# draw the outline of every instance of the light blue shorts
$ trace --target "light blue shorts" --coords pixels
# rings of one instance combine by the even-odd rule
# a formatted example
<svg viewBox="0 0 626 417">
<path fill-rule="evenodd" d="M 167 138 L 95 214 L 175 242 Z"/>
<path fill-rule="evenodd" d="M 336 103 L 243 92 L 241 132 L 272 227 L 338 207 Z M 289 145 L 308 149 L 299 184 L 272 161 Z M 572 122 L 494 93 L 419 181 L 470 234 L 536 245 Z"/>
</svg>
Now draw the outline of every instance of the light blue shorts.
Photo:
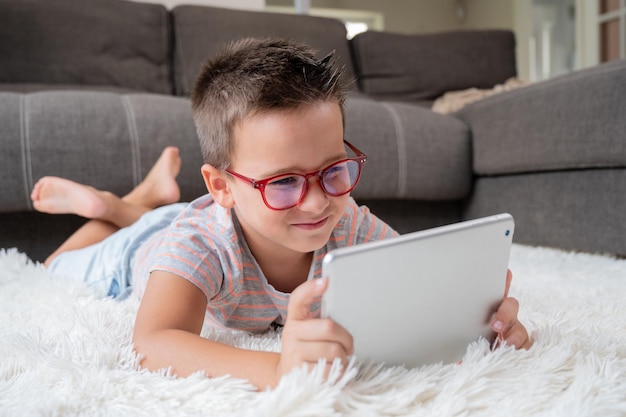
<svg viewBox="0 0 626 417">
<path fill-rule="evenodd" d="M 164 206 L 148 212 L 130 226 L 122 229 L 98 243 L 84 248 L 61 253 L 48 265 L 48 270 L 54 275 L 60 278 L 85 282 L 103 296 L 108 296 L 120 299 L 126 298 L 132 291 L 132 267 L 135 254 L 139 246 L 155 233 L 168 226 L 175 217 L 186 207 L 188 203 L 177 203 L 170 205 Z"/>
</svg>

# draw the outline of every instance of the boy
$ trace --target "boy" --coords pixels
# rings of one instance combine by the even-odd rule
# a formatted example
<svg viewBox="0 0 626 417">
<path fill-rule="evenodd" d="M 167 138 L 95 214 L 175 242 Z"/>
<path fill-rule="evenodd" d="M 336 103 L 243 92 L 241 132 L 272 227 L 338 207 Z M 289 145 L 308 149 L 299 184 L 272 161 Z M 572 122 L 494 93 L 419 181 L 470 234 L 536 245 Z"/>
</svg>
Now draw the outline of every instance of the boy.
<svg viewBox="0 0 626 417">
<path fill-rule="evenodd" d="M 358 207 L 348 194 L 356 185 L 366 156 L 343 138 L 343 107 L 345 93 L 340 71 L 334 69 L 329 57 L 317 61 L 309 48 L 289 41 L 248 39 L 234 44 L 205 66 L 199 77 L 192 97 L 193 111 L 205 162 L 201 171 L 209 193 L 188 204 L 170 204 L 180 198 L 175 180 L 180 164 L 177 148 L 166 148 L 146 178 L 134 191 L 122 198 L 59 178 L 44 177 L 32 191 L 35 209 L 52 213 L 71 212 L 93 219 L 67 240 L 46 262 L 52 271 L 90 281 L 112 296 L 123 294 L 131 286 L 142 299 L 136 320 L 133 340 L 145 368 L 156 369 L 171 366 L 174 373 L 180 376 L 203 370 L 209 376 L 229 375 L 247 379 L 261 389 L 276 385 L 282 375 L 303 364 L 314 365 L 322 357 L 330 363 L 338 357 L 344 365 L 354 349 L 351 335 L 334 321 L 320 318 L 318 302 L 328 283 L 320 274 L 323 255 L 333 248 L 396 236 L 395 232 L 363 207 Z M 214 326 L 258 332 L 283 325 L 281 353 L 247 351 L 199 337 L 204 320 Z M 522 348 L 531 345 L 525 328 L 517 320 L 517 302 L 506 297 L 491 324 L 506 342 Z"/>
</svg>

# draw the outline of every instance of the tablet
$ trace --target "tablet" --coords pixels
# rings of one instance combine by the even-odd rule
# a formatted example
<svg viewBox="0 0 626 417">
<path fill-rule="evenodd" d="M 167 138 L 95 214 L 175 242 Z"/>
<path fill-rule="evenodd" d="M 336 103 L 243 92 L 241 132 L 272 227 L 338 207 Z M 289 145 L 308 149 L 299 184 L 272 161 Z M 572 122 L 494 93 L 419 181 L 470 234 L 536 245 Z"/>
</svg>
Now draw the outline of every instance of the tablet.
<svg viewBox="0 0 626 417">
<path fill-rule="evenodd" d="M 355 354 L 358 360 L 413 367 L 442 362 L 451 363 L 461 360 L 469 344 L 482 336 L 487 337 L 491 334 L 489 323 L 491 316 L 503 298 L 514 227 L 513 217 L 506 213 L 407 234 L 395 238 L 332 250 L 323 259 L 323 275 L 329 278 L 329 286 L 322 299 L 322 317 L 330 317 L 351 332 L 355 345 Z"/>
</svg>

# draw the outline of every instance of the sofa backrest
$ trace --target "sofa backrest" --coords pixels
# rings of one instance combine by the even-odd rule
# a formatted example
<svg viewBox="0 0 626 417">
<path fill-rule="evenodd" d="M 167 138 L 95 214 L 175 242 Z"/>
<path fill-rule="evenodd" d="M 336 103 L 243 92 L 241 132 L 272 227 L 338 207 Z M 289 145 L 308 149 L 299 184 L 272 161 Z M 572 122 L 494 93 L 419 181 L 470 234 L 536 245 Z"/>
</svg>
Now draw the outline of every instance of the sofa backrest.
<svg viewBox="0 0 626 417">
<path fill-rule="evenodd" d="M 334 50 L 339 64 L 345 66 L 345 74 L 349 79 L 353 79 L 353 66 L 344 24 L 338 20 L 320 17 L 263 12 L 234 10 L 201 6 L 177 6 L 172 11 L 172 17 L 175 43 L 174 50 L 174 67 L 176 90 L 177 95 L 190 95 L 201 67 L 207 58 L 213 56 L 228 42 L 246 37 L 268 37 L 273 36 L 287 38 L 305 42 L 317 50 L 320 58 Z"/>
<path fill-rule="evenodd" d="M 515 39 L 512 32 L 503 30 L 477 30 L 413 35 L 369 31 L 356 35 L 351 41 L 359 84 L 361 91 L 380 99 L 407 101 L 431 101 L 449 91 L 473 88 L 490 88 L 516 75 L 515 46 Z"/>
<path fill-rule="evenodd" d="M 0 83 L 49 84 L 53 85 L 102 86 L 158 93 L 169 93 L 173 91 L 169 62 L 170 56 L 170 38 L 167 8 L 160 5 L 117 0 L 1 0 L 0 5 Z"/>
</svg>

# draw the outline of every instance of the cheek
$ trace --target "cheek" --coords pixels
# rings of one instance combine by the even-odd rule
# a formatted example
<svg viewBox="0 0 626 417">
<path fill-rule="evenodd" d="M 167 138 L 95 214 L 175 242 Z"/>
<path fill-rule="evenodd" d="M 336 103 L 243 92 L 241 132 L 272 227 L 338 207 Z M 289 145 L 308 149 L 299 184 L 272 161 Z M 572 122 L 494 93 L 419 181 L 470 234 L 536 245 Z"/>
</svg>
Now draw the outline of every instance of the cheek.
<svg viewBox="0 0 626 417">
<path fill-rule="evenodd" d="M 334 212 L 339 218 L 342 217 L 349 203 L 350 193 L 339 197 L 335 197 L 331 199 L 331 203 Z"/>
<path fill-rule="evenodd" d="M 265 204 L 259 192 L 255 190 L 258 195 L 250 194 L 246 195 L 246 197 L 238 200 L 237 207 L 237 212 L 238 216 L 243 217 L 248 224 L 260 231 L 269 231 L 275 229 L 276 227 L 284 222 L 284 217 L 286 213 L 282 211 L 277 211 L 269 209 Z"/>
<path fill-rule="evenodd" d="M 257 212 L 259 212 L 266 208 L 261 195 L 260 191 L 246 184 L 237 184 L 231 187 L 231 191 L 232 197 L 239 212 L 246 212 L 248 216 Z"/>
</svg>

